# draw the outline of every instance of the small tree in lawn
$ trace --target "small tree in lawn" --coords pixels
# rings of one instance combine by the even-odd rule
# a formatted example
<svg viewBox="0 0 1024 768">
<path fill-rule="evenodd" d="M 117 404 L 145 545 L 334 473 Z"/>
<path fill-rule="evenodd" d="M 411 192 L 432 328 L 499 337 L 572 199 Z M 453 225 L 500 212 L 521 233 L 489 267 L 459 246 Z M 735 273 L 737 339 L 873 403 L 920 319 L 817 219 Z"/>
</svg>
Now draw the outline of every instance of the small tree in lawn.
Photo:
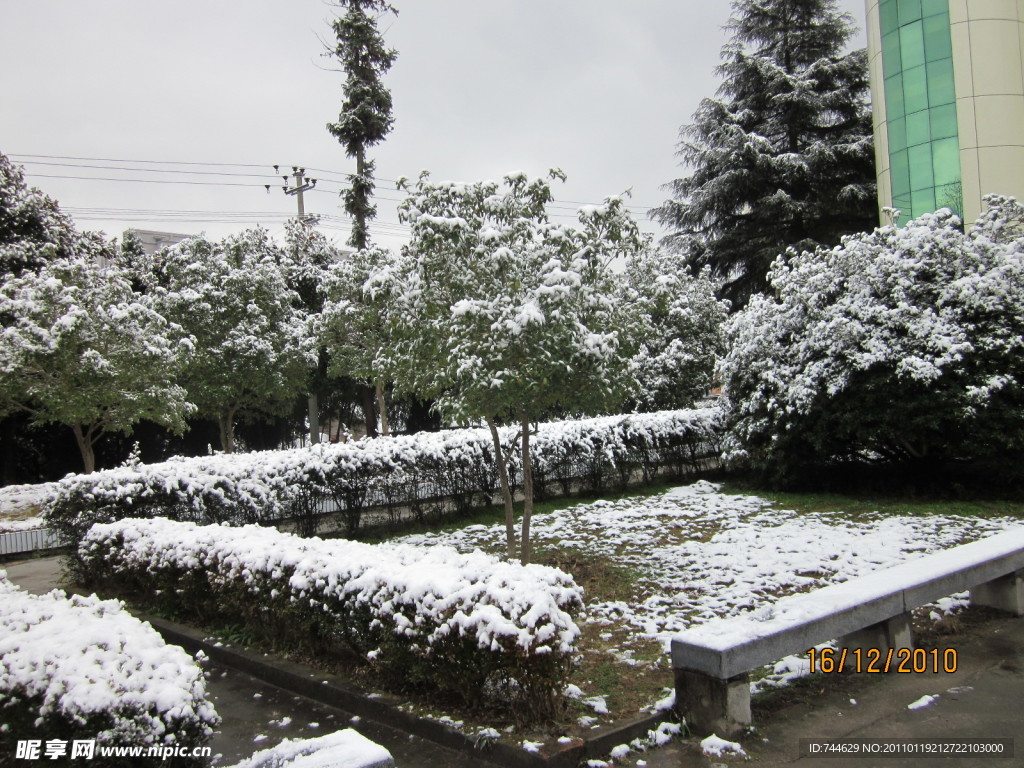
<svg viewBox="0 0 1024 768">
<path fill-rule="evenodd" d="M 385 386 L 390 380 L 388 365 L 389 330 L 385 320 L 386 300 L 383 294 L 365 291 L 364 287 L 372 274 L 388 267 L 394 257 L 387 251 L 378 247 L 358 251 L 333 265 L 325 280 L 325 291 L 330 298 L 325 305 L 321 326 L 322 343 L 330 350 L 330 374 L 336 377 L 345 377 L 373 383 L 382 435 L 390 435 L 387 403 L 385 399 Z M 371 425 L 367 424 L 368 434 L 372 434 Z M 371 414 L 373 409 L 364 409 Z"/>
<path fill-rule="evenodd" d="M 524 504 L 521 534 L 521 561 L 530 560 L 530 522 L 533 506 L 533 479 L 530 452 L 531 425 L 552 410 L 574 413 L 599 412 L 621 403 L 631 383 L 628 362 L 634 350 L 634 338 L 639 322 L 631 303 L 616 300 L 617 279 L 608 267 L 611 261 L 640 249 L 643 240 L 619 197 L 580 211 L 580 227 L 571 228 L 549 223 L 544 206 L 553 199 L 548 181 L 512 173 L 502 183 L 432 183 L 424 172 L 400 207 L 400 218 L 412 227 L 412 238 L 400 266 L 375 273 L 369 284 L 388 292 L 395 335 L 392 357 L 399 386 L 433 400 L 443 415 L 458 423 L 486 422 L 491 433 L 506 512 L 508 557 L 516 556 L 515 518 L 508 470 L 496 425 L 506 419 L 520 429 Z M 551 178 L 565 178 L 553 170 Z"/>
<path fill-rule="evenodd" d="M 183 373 L 183 381 L 201 416 L 215 419 L 220 427 L 222 451 L 234 452 L 234 426 L 237 415 L 255 417 L 284 414 L 291 408 L 296 395 L 303 391 L 306 372 L 317 361 L 307 322 L 309 317 L 299 308 L 296 294 L 288 288 L 281 264 L 284 257 L 269 240 L 264 230 L 254 229 L 216 244 L 198 236 L 152 256 L 146 280 L 160 310 L 197 340 Z"/>
<path fill-rule="evenodd" d="M 632 362 L 638 385 L 631 399 L 636 409 L 650 411 L 691 407 L 695 401 L 708 395 L 714 382 L 715 362 L 726 352 L 724 324 L 728 314 L 728 302 L 715 298 L 716 284 L 710 280 L 707 268 L 696 278 L 688 274 L 683 258 L 678 254 L 647 248 L 627 262 L 625 285 L 628 291 L 627 300 L 638 301 L 638 307 L 647 321 L 640 347 Z"/>
<path fill-rule="evenodd" d="M 308 317 L 310 335 L 315 338 L 322 319 L 326 295 L 325 281 L 331 269 L 341 258 L 340 250 L 322 234 L 305 222 L 293 218 L 286 226 L 286 246 L 282 265 L 286 283 L 297 299 L 297 309 Z M 320 430 L 319 417 L 321 404 L 320 399 L 327 387 L 329 360 L 328 350 L 320 345 L 316 351 L 316 357 L 307 373 L 307 409 L 311 443 L 318 443 Z"/>
<path fill-rule="evenodd" d="M 1019 464 L 1024 449 L 1024 210 L 1012 199 L 990 197 L 990 210 L 963 233 L 960 220 L 947 211 L 922 216 L 900 228 L 885 226 L 867 234 L 848 237 L 836 249 L 790 254 L 787 262 L 779 258 L 769 275 L 776 297 L 758 296 L 729 322 L 731 349 L 722 366 L 733 407 L 727 443 L 731 453 L 788 480 L 803 469 L 837 461 L 927 462 L 934 469 L 938 462 L 977 459 Z"/>
<path fill-rule="evenodd" d="M 35 423 L 59 423 L 71 427 L 87 474 L 95 469 L 94 443 L 105 433 L 117 431 L 129 434 L 134 424 L 146 418 L 180 432 L 184 429 L 186 416 L 195 410 L 176 381 L 182 355 L 190 349 L 190 340 L 170 328 L 166 320 L 152 308 L 146 298 L 133 293 L 129 276 L 117 266 L 100 266 L 92 253 L 47 261 L 36 271 L 28 271 L 0 286 L 0 316 L 5 320 L 0 334 L 0 413 L 25 410 Z"/>
</svg>

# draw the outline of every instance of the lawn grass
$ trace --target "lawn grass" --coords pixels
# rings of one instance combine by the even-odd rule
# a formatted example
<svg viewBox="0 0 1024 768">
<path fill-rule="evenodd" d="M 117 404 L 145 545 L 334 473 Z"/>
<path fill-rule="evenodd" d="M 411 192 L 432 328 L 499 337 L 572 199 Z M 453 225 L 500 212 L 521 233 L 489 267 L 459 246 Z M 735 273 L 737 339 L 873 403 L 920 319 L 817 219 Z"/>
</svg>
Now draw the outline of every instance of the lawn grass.
<svg viewBox="0 0 1024 768">
<path fill-rule="evenodd" d="M 741 481 L 732 480 L 724 483 L 721 491 L 726 493 L 755 495 L 772 502 L 776 507 L 810 513 L 835 513 L 855 521 L 877 514 L 888 516 L 903 515 L 915 517 L 942 515 L 981 518 L 1012 517 L 1024 520 L 1024 500 L 977 500 L 879 495 L 869 494 L 857 497 L 843 494 L 810 492 L 803 493 L 771 491 L 755 487 Z"/>
</svg>

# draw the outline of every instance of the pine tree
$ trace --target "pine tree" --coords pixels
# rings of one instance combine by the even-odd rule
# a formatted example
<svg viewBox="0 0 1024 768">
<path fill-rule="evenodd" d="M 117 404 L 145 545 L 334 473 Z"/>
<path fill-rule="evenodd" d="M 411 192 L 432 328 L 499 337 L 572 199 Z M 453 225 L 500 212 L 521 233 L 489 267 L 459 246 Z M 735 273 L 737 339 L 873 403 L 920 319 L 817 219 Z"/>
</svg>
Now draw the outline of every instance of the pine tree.
<svg viewBox="0 0 1024 768">
<path fill-rule="evenodd" d="M 716 98 L 702 101 L 692 123 L 681 128 L 678 155 L 694 172 L 667 185 L 673 197 L 652 214 L 671 231 L 665 238 L 666 245 L 685 254 L 694 273 L 708 264 L 714 276 L 723 280 L 723 295 L 739 308 L 755 293 L 767 290 L 767 270 L 774 259 L 790 247 L 800 250 L 837 244 L 844 234 L 869 230 L 877 224 L 874 161 L 866 53 L 862 50 L 844 54 L 843 48 L 852 33 L 852 19 L 836 10 L 836 0 L 736 0 L 728 27 L 733 37 L 724 47 L 717 73 L 724 78 Z"/>
<path fill-rule="evenodd" d="M 358 250 L 366 249 L 368 242 L 367 222 L 375 216 L 376 208 L 371 202 L 374 188 L 374 162 L 366 158 L 366 150 L 384 139 L 393 126 L 391 93 L 382 85 L 381 78 L 391 67 L 397 55 L 395 50 L 386 48 L 376 25 L 377 19 L 370 14 L 398 13 L 386 0 L 342 0 L 338 6 L 347 10 L 331 25 L 338 41 L 332 53 L 347 74 L 344 90 L 345 99 L 337 122 L 328 124 L 328 129 L 344 147 L 347 155 L 356 160 L 356 173 L 349 176 L 350 188 L 342 193 L 344 208 L 354 221 L 349 244 Z"/>
</svg>

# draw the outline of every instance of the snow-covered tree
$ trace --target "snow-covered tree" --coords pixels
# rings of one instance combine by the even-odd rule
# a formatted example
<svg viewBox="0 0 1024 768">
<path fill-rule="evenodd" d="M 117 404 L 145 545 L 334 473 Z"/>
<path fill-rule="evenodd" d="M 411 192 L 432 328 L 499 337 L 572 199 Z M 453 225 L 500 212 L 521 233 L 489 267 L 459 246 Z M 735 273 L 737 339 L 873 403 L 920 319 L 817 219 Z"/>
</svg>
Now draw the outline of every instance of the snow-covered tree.
<svg viewBox="0 0 1024 768">
<path fill-rule="evenodd" d="M 350 188 L 342 192 L 344 208 L 353 221 L 350 245 L 360 251 L 368 246 L 368 221 L 376 215 L 376 207 L 371 203 L 374 187 L 374 162 L 367 158 L 366 150 L 384 139 L 393 125 L 391 93 L 383 86 L 381 79 L 390 69 L 397 55 L 395 50 L 386 48 L 377 27 L 377 19 L 380 15 L 398 12 L 385 0 L 340 0 L 336 5 L 345 12 L 331 24 L 336 37 L 336 44 L 331 53 L 348 75 L 343 89 L 345 97 L 338 121 L 327 125 L 328 130 L 344 147 L 347 155 L 356 160 L 356 172 L 349 177 Z"/>
<path fill-rule="evenodd" d="M 372 273 L 386 269 L 395 259 L 390 252 L 379 248 L 370 248 L 355 252 L 333 265 L 325 281 L 325 290 L 330 298 L 325 306 L 322 322 L 321 339 L 330 353 L 330 373 L 336 377 L 345 377 L 372 384 L 382 434 L 390 435 L 385 389 L 392 379 L 389 364 L 390 332 L 385 316 L 387 309 L 385 294 L 363 290 Z M 373 408 L 364 408 L 368 434 L 375 434 L 375 413 Z"/>
<path fill-rule="evenodd" d="M 911 221 L 903 228 L 888 226 L 844 239 L 842 246 L 777 259 L 769 276 L 776 296 L 757 296 L 728 323 L 732 347 L 722 366 L 733 408 L 730 451 L 784 476 L 800 468 L 836 460 L 953 460 L 971 458 L 1020 458 L 1024 450 L 1024 212 L 1013 199 L 989 198 L 990 210 L 963 233 L 958 219 L 947 210 Z"/>
<path fill-rule="evenodd" d="M 37 269 L 50 259 L 71 256 L 75 248 L 75 231 L 71 218 L 61 212 L 56 201 L 26 184 L 23 170 L 0 152 L 0 279 L 20 275 L 27 269 Z"/>
<path fill-rule="evenodd" d="M 299 310 L 308 316 L 310 324 L 310 334 L 315 337 L 319 331 L 326 298 L 325 281 L 331 269 L 341 258 L 340 250 L 322 234 L 305 222 L 297 219 L 287 222 L 283 267 L 286 283 L 295 293 Z M 312 362 L 307 374 L 307 407 L 309 434 L 312 443 L 318 443 L 320 436 L 320 398 L 327 388 L 328 351 L 321 346 L 317 350 L 316 360 Z"/>
<path fill-rule="evenodd" d="M 691 173 L 668 184 L 673 197 L 652 213 L 669 231 L 665 244 L 685 254 L 693 272 L 710 265 L 713 277 L 723 280 L 723 294 L 739 309 L 753 293 L 765 290 L 768 267 L 789 247 L 805 250 L 838 244 L 842 235 L 870 230 L 877 222 L 874 159 L 866 52 L 842 53 L 852 31 L 851 18 L 838 12 L 836 0 L 735 0 L 729 28 L 733 38 L 723 49 L 723 62 L 716 71 L 724 78 L 716 98 L 703 99 L 691 124 L 682 127 L 678 154 Z"/>
<path fill-rule="evenodd" d="M 255 229 L 216 243 L 199 236 L 159 252 L 152 259 L 145 280 L 159 310 L 197 340 L 183 372 L 183 381 L 191 401 L 198 405 L 199 415 L 218 420 L 223 451 L 233 453 L 236 416 L 256 417 L 282 414 L 292 409 L 296 396 L 304 392 L 307 372 L 317 359 L 305 312 L 300 310 L 296 294 L 288 288 L 282 266 L 283 254 L 269 239 L 265 230 Z"/>
<path fill-rule="evenodd" d="M 185 390 L 175 382 L 183 351 L 187 352 L 191 341 L 179 333 L 175 344 L 167 321 L 151 307 L 146 299 L 133 292 L 129 276 L 115 264 L 104 266 L 89 252 L 71 257 L 55 259 L 5 282 L 0 290 L 0 414 L 17 410 L 27 411 L 35 423 L 59 423 L 71 427 L 87 473 L 95 469 L 94 443 L 104 434 L 115 430 L 128 434 L 136 423 L 146 418 L 177 431 L 185 429 L 185 417 L 194 409 L 187 401 Z"/>
<path fill-rule="evenodd" d="M 619 404 L 632 384 L 629 363 L 635 348 L 633 337 L 640 323 L 634 303 L 615 300 L 618 281 L 608 266 L 614 258 L 628 256 L 643 245 L 641 236 L 619 197 L 581 210 L 579 227 L 570 228 L 548 222 L 544 206 L 553 199 L 548 181 L 517 173 L 506 176 L 503 183 L 431 183 L 423 173 L 400 208 L 400 218 L 412 227 L 412 239 L 399 266 L 379 271 L 370 278 L 370 288 L 388 292 L 395 338 L 391 356 L 399 388 L 434 399 L 437 410 L 458 424 L 484 421 L 490 427 L 505 502 L 509 557 L 515 557 L 514 511 L 505 461 L 495 425 L 506 420 L 520 427 L 524 504 L 521 537 L 521 560 L 529 562 L 533 491 L 530 452 L 531 425 L 548 412 L 597 412 Z M 550 176 L 565 179 L 559 171 Z"/>
<path fill-rule="evenodd" d="M 632 400 L 636 408 L 646 411 L 666 410 L 690 407 L 700 398 L 708 395 L 714 382 L 715 362 L 725 351 L 724 323 L 728 314 L 728 303 L 715 297 L 715 286 L 706 269 L 697 277 L 690 276 L 679 254 L 647 248 L 627 262 L 626 279 L 629 295 L 625 300 L 636 301 L 647 322 L 641 345 L 632 362 L 637 384 Z"/>
</svg>

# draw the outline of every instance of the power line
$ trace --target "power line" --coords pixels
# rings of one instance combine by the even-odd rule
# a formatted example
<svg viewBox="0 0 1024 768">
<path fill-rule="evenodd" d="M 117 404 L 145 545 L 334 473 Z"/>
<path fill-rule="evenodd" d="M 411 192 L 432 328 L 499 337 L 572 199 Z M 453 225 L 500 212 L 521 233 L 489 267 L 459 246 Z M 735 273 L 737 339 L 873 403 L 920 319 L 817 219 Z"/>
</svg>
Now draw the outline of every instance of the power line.
<svg viewBox="0 0 1024 768">
<path fill-rule="evenodd" d="M 123 166 L 109 166 L 54 162 L 32 161 L 29 165 L 35 165 L 106 170 L 116 170 L 133 172 L 179 174 L 257 178 L 272 178 L 276 180 L 279 176 L 272 174 L 238 173 L 223 171 L 204 171 L 149 168 L 135 168 Z"/>
<path fill-rule="evenodd" d="M 230 186 L 264 188 L 265 184 L 253 184 L 238 182 L 211 182 L 180 180 L 142 179 L 133 179 L 85 176 L 43 174 L 33 173 L 32 177 L 97 181 L 112 181 L 130 183 L 177 184 L 217 186 Z"/>
<path fill-rule="evenodd" d="M 257 168 L 265 169 L 273 164 L 261 164 L 189 161 L 126 159 L 43 155 L 37 154 L 9 154 L 11 159 L 26 158 L 49 160 L 71 160 L 83 162 L 136 163 L 151 165 L 179 165 L 217 167 Z M 105 166 L 79 166 L 72 164 L 49 163 L 33 160 L 32 163 L 40 165 L 63 165 L 67 167 L 79 167 L 147 172 L 187 173 L 258 178 L 273 178 L 277 180 L 279 176 L 267 173 L 257 174 L 236 174 L 227 172 L 201 171 L 154 170 L 139 168 L 117 168 Z M 332 170 L 307 167 L 307 170 L 330 176 L 342 177 L 347 181 L 351 174 Z M 625 203 L 627 209 L 646 212 L 657 206 Z M 560 201 L 573 205 L 594 205 L 595 203 L 571 200 Z M 397 180 L 380 177 L 375 180 L 397 185 Z M 32 174 L 48 178 L 86 178 Z M 555 204 L 549 207 L 571 210 L 567 206 Z M 324 180 L 344 186 L 344 182 L 328 179 Z M 401 201 L 399 199 L 376 196 L 382 199 Z M 105 179 L 97 177 L 97 180 L 120 180 L 118 179 Z"/>
</svg>

